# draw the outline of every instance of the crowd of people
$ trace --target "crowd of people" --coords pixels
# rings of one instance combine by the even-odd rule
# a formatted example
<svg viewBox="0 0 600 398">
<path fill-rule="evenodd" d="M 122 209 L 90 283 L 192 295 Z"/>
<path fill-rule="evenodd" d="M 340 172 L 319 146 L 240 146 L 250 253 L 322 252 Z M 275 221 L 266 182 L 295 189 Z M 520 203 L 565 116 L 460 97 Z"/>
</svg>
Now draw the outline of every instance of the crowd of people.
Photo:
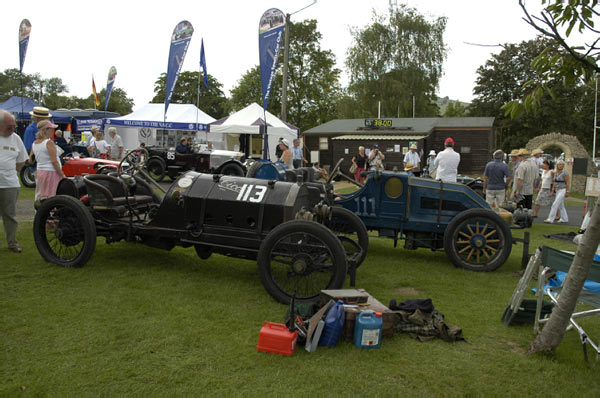
<svg viewBox="0 0 600 398">
<path fill-rule="evenodd" d="M 121 138 L 117 133 L 115 127 L 109 127 L 108 132 L 108 137 L 105 137 L 104 133 L 99 130 L 98 126 L 91 126 L 91 132 L 92 134 L 87 143 L 87 149 L 90 156 L 97 158 L 117 160 L 121 160 L 123 155 L 124 149 L 123 143 Z"/>
</svg>

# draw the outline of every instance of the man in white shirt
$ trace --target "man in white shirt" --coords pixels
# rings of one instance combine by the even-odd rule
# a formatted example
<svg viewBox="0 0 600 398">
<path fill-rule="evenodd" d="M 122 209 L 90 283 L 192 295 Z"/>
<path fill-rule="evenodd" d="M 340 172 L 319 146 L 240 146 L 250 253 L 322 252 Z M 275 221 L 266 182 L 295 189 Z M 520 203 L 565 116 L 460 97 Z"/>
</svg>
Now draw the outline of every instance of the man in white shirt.
<svg viewBox="0 0 600 398">
<path fill-rule="evenodd" d="M 109 134 L 109 138 L 108 138 L 107 142 L 110 148 L 110 158 L 114 160 L 121 160 L 123 153 L 124 148 L 121 137 L 116 133 L 116 128 L 111 126 L 108 130 Z"/>
<path fill-rule="evenodd" d="M 445 150 L 438 153 L 434 162 L 434 168 L 437 168 L 436 179 L 445 182 L 457 182 L 457 171 L 460 160 L 460 155 L 453 150 L 454 140 L 450 137 L 445 140 Z"/>
<path fill-rule="evenodd" d="M 16 217 L 16 204 L 19 192 L 20 185 L 17 173 L 23 166 L 27 157 L 27 152 L 21 138 L 15 133 L 16 125 L 14 117 L 8 112 L 0 109 L 0 216 L 2 217 L 8 249 L 14 253 L 21 253 L 22 249 L 20 248 L 16 239 L 16 235 L 18 224 Z"/>
<path fill-rule="evenodd" d="M 421 168 L 420 163 L 421 163 L 420 159 L 420 155 L 417 151 L 417 144 L 412 144 L 409 151 L 405 155 L 403 161 L 405 168 L 408 163 L 411 163 L 413 166 L 412 172 L 413 172 L 415 176 L 419 176 Z"/>
<path fill-rule="evenodd" d="M 538 169 L 535 157 L 529 157 L 530 153 L 526 148 L 522 148 L 519 152 L 520 163 L 515 174 L 515 177 L 517 181 L 514 195 L 517 206 L 521 205 L 525 208 L 532 209 L 532 200 L 534 192 L 534 186 L 535 180 L 539 174 L 538 173 Z"/>
</svg>

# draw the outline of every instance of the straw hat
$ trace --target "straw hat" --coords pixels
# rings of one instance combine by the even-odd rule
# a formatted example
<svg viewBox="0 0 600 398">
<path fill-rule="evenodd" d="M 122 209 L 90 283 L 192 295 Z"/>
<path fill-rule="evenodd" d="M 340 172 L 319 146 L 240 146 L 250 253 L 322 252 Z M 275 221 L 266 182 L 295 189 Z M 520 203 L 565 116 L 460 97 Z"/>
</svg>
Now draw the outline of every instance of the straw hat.
<svg viewBox="0 0 600 398">
<path fill-rule="evenodd" d="M 408 161 L 405 165 L 404 170 L 407 171 L 412 170 L 414 167 L 413 163 L 409 162 Z"/>
<path fill-rule="evenodd" d="M 36 117 L 44 118 L 48 118 L 52 116 L 50 113 L 48 108 L 43 107 L 39 106 L 35 106 L 32 111 L 29 112 L 30 115 Z"/>
<path fill-rule="evenodd" d="M 289 141 L 287 139 L 283 138 L 282 138 L 280 142 L 285 146 L 288 148 L 290 147 Z"/>
<path fill-rule="evenodd" d="M 525 148 L 521 148 L 519 151 L 519 156 L 529 156 L 530 154 L 530 152 Z"/>
<path fill-rule="evenodd" d="M 517 149 L 513 149 L 510 154 L 510 156 L 515 157 L 519 155 L 519 150 Z"/>
<path fill-rule="evenodd" d="M 542 154 L 543 152 L 543 150 L 539 148 L 537 148 L 533 150 L 531 154 L 534 156 L 538 154 Z"/>
<path fill-rule="evenodd" d="M 92 133 L 93 132 L 97 132 L 99 131 L 99 127 L 95 125 L 94 124 L 91 128 Z"/>
<path fill-rule="evenodd" d="M 417 149 L 417 145 L 415 144 L 411 144 L 410 147 L 410 149 L 415 149 L 416 150 Z"/>
</svg>

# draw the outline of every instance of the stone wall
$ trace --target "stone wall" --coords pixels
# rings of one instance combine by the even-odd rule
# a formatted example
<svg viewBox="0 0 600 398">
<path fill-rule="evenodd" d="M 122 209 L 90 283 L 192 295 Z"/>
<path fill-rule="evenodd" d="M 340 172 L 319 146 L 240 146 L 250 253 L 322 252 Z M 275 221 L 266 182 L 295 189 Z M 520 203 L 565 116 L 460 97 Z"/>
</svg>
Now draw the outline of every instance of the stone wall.
<svg viewBox="0 0 600 398">
<path fill-rule="evenodd" d="M 583 158 L 587 159 L 587 171 L 586 175 L 573 175 L 572 171 L 573 167 L 572 164 L 567 164 L 566 169 L 572 177 L 570 190 L 583 194 L 585 191 L 586 178 L 591 175 L 597 173 L 597 169 L 589 156 L 587 151 L 575 136 L 568 135 L 557 133 L 552 133 L 534 137 L 526 146 L 530 152 L 537 148 L 543 149 L 553 146 L 561 148 L 565 155 L 565 159 L 572 158 Z"/>
</svg>

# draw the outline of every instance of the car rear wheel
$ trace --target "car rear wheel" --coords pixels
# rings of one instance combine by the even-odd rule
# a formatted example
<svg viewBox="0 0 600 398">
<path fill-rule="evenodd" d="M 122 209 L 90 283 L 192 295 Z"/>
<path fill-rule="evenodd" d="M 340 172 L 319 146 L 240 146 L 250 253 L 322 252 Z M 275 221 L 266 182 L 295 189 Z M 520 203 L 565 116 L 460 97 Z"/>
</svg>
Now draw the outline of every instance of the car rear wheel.
<svg viewBox="0 0 600 398">
<path fill-rule="evenodd" d="M 255 178 L 257 171 L 262 167 L 264 163 L 260 161 L 255 161 L 255 162 L 251 164 L 247 171 L 246 176 L 248 178 Z"/>
<path fill-rule="evenodd" d="M 260 247 L 257 260 L 259 273 L 262 284 L 272 297 L 281 303 L 289 304 L 295 293 L 296 299 L 302 301 L 308 301 L 315 300 L 323 289 L 338 289 L 342 287 L 345 280 L 347 269 L 346 254 L 340 240 L 326 227 L 316 222 L 295 220 L 284 223 L 271 230 L 262 243 Z"/>
<path fill-rule="evenodd" d="M 500 267 L 508 258 L 512 249 L 512 237 L 509 226 L 503 219 L 491 210 L 483 209 L 470 209 L 458 214 L 452 219 L 446 228 L 444 235 L 444 248 L 448 257 L 454 265 L 474 271 L 493 271 Z"/>
<path fill-rule="evenodd" d="M 243 177 L 244 176 L 244 172 L 243 168 L 239 165 L 235 163 L 230 163 L 223 166 L 219 174 L 226 175 L 235 176 L 239 176 Z"/>
<path fill-rule="evenodd" d="M 150 159 L 147 165 L 147 169 L 149 174 L 152 179 L 158 182 L 162 181 L 165 175 L 166 168 L 164 164 L 161 160 L 157 159 Z"/>
<path fill-rule="evenodd" d="M 28 188 L 33 188 L 36 186 L 35 171 L 35 166 L 30 166 L 26 165 L 21 168 L 19 174 L 22 185 Z"/>
<path fill-rule="evenodd" d="M 92 257 L 96 243 L 96 230 L 95 223 L 87 207 L 78 199 L 69 196 L 59 195 L 43 201 L 35 215 L 33 229 L 35 243 L 41 256 L 47 261 L 65 267 L 81 267 Z"/>
<path fill-rule="evenodd" d="M 342 207 L 332 207 L 332 218 L 326 221 L 325 225 L 338 236 L 344 247 L 348 261 L 348 265 L 357 268 L 361 265 L 367 255 L 369 244 L 369 239 L 367 230 L 361 219 L 354 212 Z"/>
</svg>

